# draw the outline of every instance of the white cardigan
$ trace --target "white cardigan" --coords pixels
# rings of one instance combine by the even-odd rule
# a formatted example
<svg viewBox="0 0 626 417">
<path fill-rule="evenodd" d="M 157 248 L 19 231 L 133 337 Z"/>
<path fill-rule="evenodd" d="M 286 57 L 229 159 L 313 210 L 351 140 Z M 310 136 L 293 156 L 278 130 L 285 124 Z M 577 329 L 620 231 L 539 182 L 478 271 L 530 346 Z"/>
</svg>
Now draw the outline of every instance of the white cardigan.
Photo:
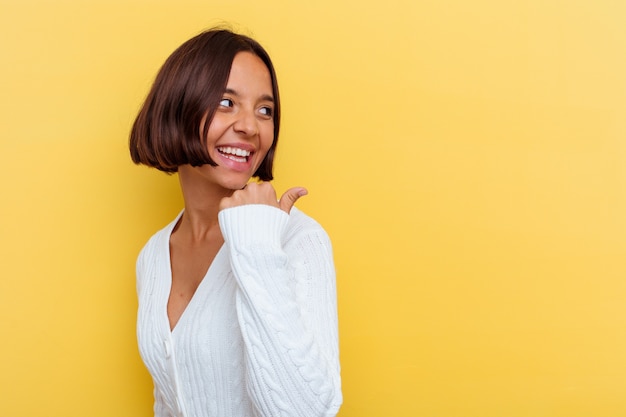
<svg viewBox="0 0 626 417">
<path fill-rule="evenodd" d="M 140 253 L 137 263 L 137 287 L 139 302 L 137 331 L 140 353 L 154 380 L 155 417 L 292 417 L 335 416 L 342 402 L 338 346 L 335 276 L 330 240 L 321 226 L 296 208 L 289 214 L 268 205 L 244 205 L 219 212 L 219 222 L 225 242 L 172 332 L 169 327 L 167 304 L 171 286 L 169 240 L 172 230 L 182 214 L 152 237 Z"/>
</svg>

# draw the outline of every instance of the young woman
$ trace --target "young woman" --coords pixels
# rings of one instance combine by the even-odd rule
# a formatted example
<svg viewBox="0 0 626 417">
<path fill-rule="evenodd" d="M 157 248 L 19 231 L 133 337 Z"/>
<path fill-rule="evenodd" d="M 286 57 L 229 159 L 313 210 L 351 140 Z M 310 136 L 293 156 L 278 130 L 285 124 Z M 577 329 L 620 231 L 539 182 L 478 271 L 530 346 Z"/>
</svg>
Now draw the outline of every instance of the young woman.
<svg viewBox="0 0 626 417">
<path fill-rule="evenodd" d="M 156 233 L 142 249 L 137 262 L 137 287 L 139 303 L 137 334 L 141 355 L 154 380 L 155 417 L 335 416 L 342 401 L 339 369 L 335 277 L 330 240 L 320 225 L 292 205 L 307 192 L 302 186 L 289 189 L 279 199 L 270 183 L 280 121 L 280 103 L 275 72 L 268 54 L 256 41 L 228 30 L 208 30 L 182 44 L 164 63 L 129 135 L 132 161 L 170 173 L 178 172 L 185 208 L 168 226 Z M 247 183 L 254 176 L 261 181 Z"/>
</svg>

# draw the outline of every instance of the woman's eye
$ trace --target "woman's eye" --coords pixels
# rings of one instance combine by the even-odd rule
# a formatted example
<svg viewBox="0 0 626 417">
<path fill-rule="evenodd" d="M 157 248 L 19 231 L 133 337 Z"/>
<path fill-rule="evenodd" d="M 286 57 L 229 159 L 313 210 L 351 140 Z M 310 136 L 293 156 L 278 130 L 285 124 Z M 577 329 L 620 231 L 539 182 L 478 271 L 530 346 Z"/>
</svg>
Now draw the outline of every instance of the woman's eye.
<svg viewBox="0 0 626 417">
<path fill-rule="evenodd" d="M 265 115 L 266 116 L 272 116 L 273 114 L 273 109 L 269 107 L 262 107 L 260 110 L 261 114 Z"/>
<path fill-rule="evenodd" d="M 233 105 L 233 101 L 229 99 L 225 98 L 224 98 L 220 101 L 219 105 L 223 107 L 232 107 Z"/>
</svg>

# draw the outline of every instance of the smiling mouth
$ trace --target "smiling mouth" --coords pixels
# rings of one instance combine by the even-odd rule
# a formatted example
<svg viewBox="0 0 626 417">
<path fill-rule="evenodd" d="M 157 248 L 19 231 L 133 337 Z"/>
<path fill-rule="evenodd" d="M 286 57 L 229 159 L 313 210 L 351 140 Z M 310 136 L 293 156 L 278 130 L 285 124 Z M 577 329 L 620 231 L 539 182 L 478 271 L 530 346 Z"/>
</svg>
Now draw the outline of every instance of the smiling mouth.
<svg viewBox="0 0 626 417">
<path fill-rule="evenodd" d="M 229 159 L 238 162 L 247 162 L 249 157 L 251 153 L 250 151 L 239 148 L 229 147 L 217 147 L 216 149 L 220 154 Z"/>
</svg>

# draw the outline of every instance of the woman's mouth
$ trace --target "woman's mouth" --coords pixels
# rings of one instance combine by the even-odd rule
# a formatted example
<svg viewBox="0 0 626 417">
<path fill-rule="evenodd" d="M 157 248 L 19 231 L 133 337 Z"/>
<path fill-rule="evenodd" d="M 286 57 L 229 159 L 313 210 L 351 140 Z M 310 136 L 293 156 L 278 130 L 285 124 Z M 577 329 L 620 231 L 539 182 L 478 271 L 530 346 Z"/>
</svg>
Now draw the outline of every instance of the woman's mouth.
<svg viewBox="0 0 626 417">
<path fill-rule="evenodd" d="M 216 147 L 217 151 L 222 155 L 227 158 L 236 162 L 244 163 L 248 161 L 248 157 L 250 156 L 251 152 L 240 148 L 230 147 Z"/>
</svg>

